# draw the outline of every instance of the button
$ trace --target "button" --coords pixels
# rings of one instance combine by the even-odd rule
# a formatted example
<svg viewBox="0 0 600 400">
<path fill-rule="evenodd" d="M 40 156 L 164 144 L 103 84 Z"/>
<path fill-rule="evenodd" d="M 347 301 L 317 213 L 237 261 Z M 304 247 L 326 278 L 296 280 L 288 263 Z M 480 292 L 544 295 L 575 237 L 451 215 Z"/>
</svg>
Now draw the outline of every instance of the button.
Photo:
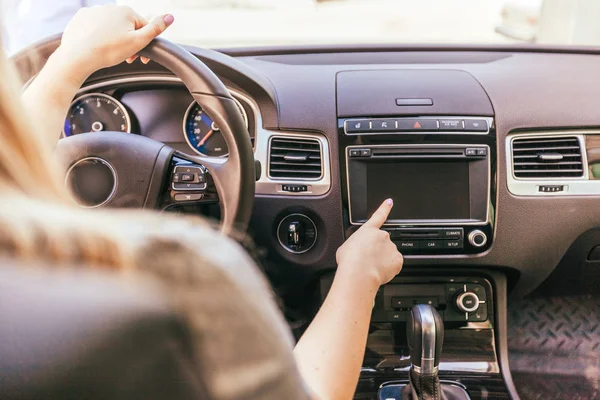
<svg viewBox="0 0 600 400">
<path fill-rule="evenodd" d="M 451 131 L 452 130 L 464 130 L 464 124 L 462 120 L 458 119 L 440 119 L 439 121 L 438 119 L 439 125 L 439 130 Z"/>
<path fill-rule="evenodd" d="M 488 130 L 488 125 L 486 120 L 464 120 L 464 126 L 466 131 L 485 132 L 489 131 Z"/>
<path fill-rule="evenodd" d="M 487 149 L 485 148 L 478 148 L 476 152 L 476 155 L 479 156 L 486 156 L 487 154 Z"/>
<path fill-rule="evenodd" d="M 407 318 L 407 312 L 405 311 L 394 311 L 388 313 L 388 321 L 391 322 L 406 322 Z"/>
<path fill-rule="evenodd" d="M 282 191 L 296 193 L 302 192 L 306 192 L 308 189 L 309 188 L 305 185 L 282 185 Z"/>
<path fill-rule="evenodd" d="M 395 239 L 393 238 L 398 238 L 400 233 L 398 230 L 394 229 L 383 229 L 390 234 L 390 238 Z"/>
<path fill-rule="evenodd" d="M 465 151 L 465 155 L 468 156 L 476 156 L 477 154 L 477 149 L 473 148 L 467 148 Z"/>
<path fill-rule="evenodd" d="M 478 284 L 467 284 L 466 287 L 467 287 L 467 291 L 470 291 L 476 294 L 480 301 L 486 301 L 486 294 L 485 290 L 483 286 Z"/>
<path fill-rule="evenodd" d="M 445 230 L 443 234 L 444 237 L 449 238 L 462 238 L 463 234 L 463 233 L 461 229 L 454 229 L 452 230 Z"/>
<path fill-rule="evenodd" d="M 197 166 L 176 166 L 175 168 L 175 172 L 183 173 L 188 174 L 202 174 L 203 172 L 202 168 Z"/>
<path fill-rule="evenodd" d="M 426 249 L 439 249 L 443 246 L 442 245 L 443 242 L 439 240 L 426 240 L 421 243 L 421 248 Z"/>
<path fill-rule="evenodd" d="M 206 188 L 206 184 L 204 183 L 174 183 L 173 185 L 173 189 L 176 190 L 205 190 Z"/>
<path fill-rule="evenodd" d="M 355 133 L 368 132 L 371 130 L 370 127 L 370 120 L 366 119 L 361 119 L 363 120 L 356 120 L 346 121 L 345 124 L 346 128 L 346 132 L 351 133 Z"/>
<path fill-rule="evenodd" d="M 371 149 L 361 149 L 360 152 L 360 156 L 363 157 L 370 157 L 371 155 Z"/>
<path fill-rule="evenodd" d="M 392 131 L 396 130 L 396 120 L 392 119 L 373 119 L 375 120 L 371 120 L 371 130 L 374 131 Z"/>
<path fill-rule="evenodd" d="M 180 178 L 181 182 L 189 182 L 194 181 L 195 177 L 194 178 L 194 174 L 193 174 L 184 173 L 180 175 Z"/>
<path fill-rule="evenodd" d="M 543 186 L 539 186 L 539 192 L 550 193 L 560 192 L 564 191 L 564 185 L 545 185 Z"/>
<path fill-rule="evenodd" d="M 463 290 L 464 286 L 463 284 L 447 284 L 446 287 L 446 291 L 448 295 L 448 299 L 452 298 L 458 291 Z"/>
<path fill-rule="evenodd" d="M 430 305 L 434 307 L 438 307 L 438 299 L 435 297 L 421 297 L 423 298 L 418 298 L 414 300 L 417 301 L 413 304 L 425 304 Z"/>
<path fill-rule="evenodd" d="M 481 304 L 477 310 L 469 315 L 468 320 L 470 322 L 482 322 L 487 320 L 488 319 L 487 312 L 487 308 L 486 304 Z"/>
<path fill-rule="evenodd" d="M 448 240 L 443 242 L 443 247 L 447 249 L 460 249 L 464 246 L 463 245 L 461 240 Z"/>
<path fill-rule="evenodd" d="M 172 182 L 175 183 L 181 182 L 180 181 L 180 174 L 174 173 L 172 178 Z"/>
<path fill-rule="evenodd" d="M 469 309 L 476 305 L 476 299 L 472 296 L 465 296 L 467 297 L 463 298 L 462 303 L 465 308 Z"/>
<path fill-rule="evenodd" d="M 361 155 L 361 151 L 358 149 L 350 149 L 349 152 L 349 156 L 352 157 L 360 157 Z"/>
<path fill-rule="evenodd" d="M 198 201 L 202 199 L 204 195 L 197 193 L 189 193 L 191 194 L 183 193 L 178 193 L 180 194 L 175 194 L 174 199 L 177 202 L 194 201 Z"/>
<path fill-rule="evenodd" d="M 414 250 L 419 248 L 419 242 L 417 241 L 401 241 L 396 243 L 399 250 Z"/>
<path fill-rule="evenodd" d="M 430 98 L 421 98 L 413 99 L 401 98 L 397 98 L 396 101 L 396 105 L 399 106 L 432 106 L 434 101 Z"/>
<path fill-rule="evenodd" d="M 398 131 L 438 131 L 438 125 L 437 120 L 433 119 L 398 119 Z"/>
<path fill-rule="evenodd" d="M 395 309 L 402 309 L 404 308 L 409 309 L 414 305 L 413 303 L 413 299 L 411 298 L 399 297 L 392 297 L 391 302 L 391 307 Z"/>
<path fill-rule="evenodd" d="M 202 173 L 200 174 L 198 174 L 197 179 L 198 179 L 198 183 L 206 183 L 206 176 Z"/>
</svg>

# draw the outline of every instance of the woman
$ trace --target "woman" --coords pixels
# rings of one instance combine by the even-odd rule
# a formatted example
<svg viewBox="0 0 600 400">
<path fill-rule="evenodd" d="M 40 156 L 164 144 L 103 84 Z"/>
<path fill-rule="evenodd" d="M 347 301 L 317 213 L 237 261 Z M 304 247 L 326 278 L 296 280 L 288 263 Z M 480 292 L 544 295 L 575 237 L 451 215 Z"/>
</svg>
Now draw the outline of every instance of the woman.
<svg viewBox="0 0 600 400">
<path fill-rule="evenodd" d="M 331 399 L 350 399 L 355 391 L 363 358 L 372 306 L 377 289 L 400 272 L 404 260 L 386 233 L 380 229 L 394 204 L 387 199 L 374 214 L 337 252 L 338 269 L 329 295 L 315 318 L 292 352 L 291 335 L 269 294 L 268 285 L 248 256 L 239 245 L 198 221 L 144 211 L 89 211 L 76 207 L 66 192 L 51 152 L 58 138 L 70 102 L 87 77 L 98 69 L 115 65 L 126 59 L 131 63 L 138 52 L 173 23 L 172 15 L 165 15 L 148 22 L 127 7 L 104 6 L 80 10 L 67 27 L 61 45 L 23 95 L 26 108 L 39 111 L 40 127 L 30 127 L 23 117 L 22 105 L 17 99 L 16 81 L 4 56 L 0 62 L 0 246 L 4 256 L 63 266 L 82 264 L 111 269 L 118 273 L 153 277 L 169 292 L 174 306 L 187 320 L 195 338 L 195 355 L 211 368 L 202 374 L 211 399 L 260 398 L 280 398 L 287 393 L 306 393 L 306 398 Z"/>
</svg>

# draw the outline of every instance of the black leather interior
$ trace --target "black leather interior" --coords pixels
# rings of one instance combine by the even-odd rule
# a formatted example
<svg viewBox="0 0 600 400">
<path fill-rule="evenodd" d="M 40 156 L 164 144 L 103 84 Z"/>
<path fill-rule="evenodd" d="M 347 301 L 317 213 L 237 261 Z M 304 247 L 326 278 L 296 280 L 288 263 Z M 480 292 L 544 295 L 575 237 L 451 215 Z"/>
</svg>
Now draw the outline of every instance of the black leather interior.
<svg viewBox="0 0 600 400">
<path fill-rule="evenodd" d="M 0 399 L 199 399 L 206 398 L 201 379 L 196 372 L 202 367 L 192 358 L 191 343 L 186 326 L 170 309 L 165 296 L 153 286 L 96 271 L 68 270 L 52 271 L 4 262 L 0 272 L 0 376 Z"/>
</svg>

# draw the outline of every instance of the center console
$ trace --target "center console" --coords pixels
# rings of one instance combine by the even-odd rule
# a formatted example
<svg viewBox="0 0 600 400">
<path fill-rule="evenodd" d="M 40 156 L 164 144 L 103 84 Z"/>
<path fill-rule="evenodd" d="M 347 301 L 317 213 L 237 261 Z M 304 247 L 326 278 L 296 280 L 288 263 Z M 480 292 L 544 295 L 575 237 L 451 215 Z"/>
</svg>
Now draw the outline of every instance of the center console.
<svg viewBox="0 0 600 400">
<path fill-rule="evenodd" d="M 496 138 L 492 107 L 484 90 L 472 76 L 460 70 L 404 70 L 346 71 L 337 75 L 337 99 L 339 155 L 346 236 L 350 236 L 365 223 L 385 199 L 393 198 L 394 206 L 383 228 L 406 258 L 402 274 L 379 290 L 373 308 L 371 325 L 357 397 L 363 399 L 401 400 L 400 387 L 412 387 L 419 372 L 417 365 L 411 364 L 411 351 L 406 331 L 414 322 L 415 308 L 430 308 L 443 325 L 444 340 L 437 378 L 443 387 L 465 392 L 472 399 L 508 399 L 512 385 L 506 362 L 505 329 L 506 287 L 504 275 L 474 266 L 468 269 L 454 268 L 439 269 L 435 264 L 440 258 L 459 259 L 479 257 L 494 245 L 496 154 Z M 323 277 L 321 289 L 325 296 L 333 277 Z"/>
</svg>

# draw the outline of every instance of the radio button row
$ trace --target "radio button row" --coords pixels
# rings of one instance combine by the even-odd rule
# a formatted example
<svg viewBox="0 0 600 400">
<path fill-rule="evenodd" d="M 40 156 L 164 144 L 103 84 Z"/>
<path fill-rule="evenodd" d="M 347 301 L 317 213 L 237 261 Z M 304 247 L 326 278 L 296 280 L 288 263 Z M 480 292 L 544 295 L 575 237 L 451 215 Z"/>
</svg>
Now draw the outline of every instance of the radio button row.
<svg viewBox="0 0 600 400">
<path fill-rule="evenodd" d="M 455 249 L 463 249 L 463 243 L 462 239 L 457 239 L 455 240 L 394 240 L 397 246 L 400 251 L 427 250 Z M 392 239 L 394 239 L 394 235 L 392 232 Z"/>
</svg>

